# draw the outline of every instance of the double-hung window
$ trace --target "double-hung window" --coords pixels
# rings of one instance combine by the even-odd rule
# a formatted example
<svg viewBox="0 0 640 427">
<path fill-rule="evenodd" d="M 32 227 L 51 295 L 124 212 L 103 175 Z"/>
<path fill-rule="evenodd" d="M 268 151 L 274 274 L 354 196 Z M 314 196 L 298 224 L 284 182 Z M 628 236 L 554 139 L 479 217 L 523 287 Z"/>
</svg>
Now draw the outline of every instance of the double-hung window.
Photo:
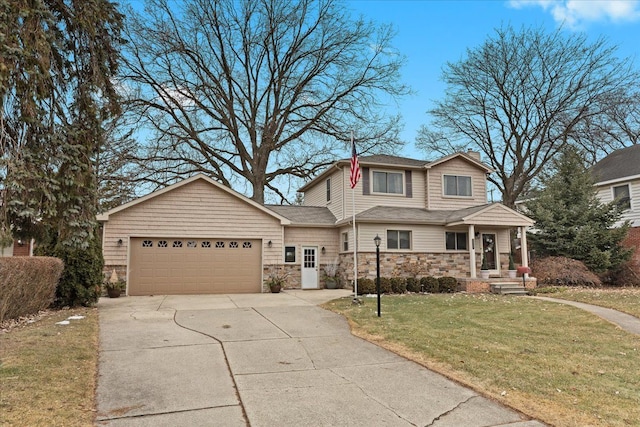
<svg viewBox="0 0 640 427">
<path fill-rule="evenodd" d="M 403 194 L 403 172 L 391 172 L 373 171 L 373 193 L 399 194 Z"/>
<path fill-rule="evenodd" d="M 348 232 L 344 232 L 343 234 L 342 232 L 342 250 L 346 252 L 347 251 L 349 250 L 349 236 Z"/>
<path fill-rule="evenodd" d="M 468 234 L 465 232 L 446 232 L 445 234 L 446 246 L 446 250 L 467 250 L 468 246 L 467 244 L 468 238 Z"/>
<path fill-rule="evenodd" d="M 471 176 L 444 175 L 443 179 L 444 181 L 444 196 L 472 197 L 471 180 Z"/>
<path fill-rule="evenodd" d="M 613 193 L 614 199 L 621 208 L 627 210 L 631 208 L 631 201 L 630 197 L 629 184 L 618 186 L 613 187 Z"/>
<path fill-rule="evenodd" d="M 405 230 L 387 230 L 387 249 L 411 249 L 411 231 Z"/>
</svg>

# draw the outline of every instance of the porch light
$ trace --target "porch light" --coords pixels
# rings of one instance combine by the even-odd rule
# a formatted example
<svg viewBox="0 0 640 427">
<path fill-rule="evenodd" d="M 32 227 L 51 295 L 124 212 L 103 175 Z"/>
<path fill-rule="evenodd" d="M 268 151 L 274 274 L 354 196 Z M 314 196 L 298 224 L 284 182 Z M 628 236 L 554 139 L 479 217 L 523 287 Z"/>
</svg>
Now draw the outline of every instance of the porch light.
<svg viewBox="0 0 640 427">
<path fill-rule="evenodd" d="M 123 244 L 123 239 L 119 239 L 117 242 L 118 247 L 119 246 L 122 246 Z"/>
<path fill-rule="evenodd" d="M 267 244 L 270 249 L 272 246 L 272 242 L 270 239 Z"/>
<path fill-rule="evenodd" d="M 377 236 L 374 239 L 375 245 L 378 249 L 379 248 L 381 241 L 381 237 L 380 239 L 379 235 L 375 235 Z"/>
<path fill-rule="evenodd" d="M 324 255 L 326 251 L 325 247 L 323 246 L 321 249 L 321 253 Z"/>
</svg>

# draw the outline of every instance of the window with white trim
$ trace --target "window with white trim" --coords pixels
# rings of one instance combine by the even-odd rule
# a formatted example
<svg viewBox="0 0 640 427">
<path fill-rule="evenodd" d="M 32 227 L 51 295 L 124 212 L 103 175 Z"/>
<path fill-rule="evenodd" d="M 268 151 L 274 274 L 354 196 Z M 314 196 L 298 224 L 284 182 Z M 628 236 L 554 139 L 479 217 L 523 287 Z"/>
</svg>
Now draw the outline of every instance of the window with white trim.
<svg viewBox="0 0 640 427">
<path fill-rule="evenodd" d="M 396 194 L 403 194 L 403 180 L 404 172 L 393 172 L 373 171 L 372 175 L 373 183 L 373 193 Z"/>
<path fill-rule="evenodd" d="M 620 186 L 613 186 L 613 196 L 615 201 L 621 208 L 626 210 L 631 209 L 631 202 L 629 186 L 628 183 Z"/>
<path fill-rule="evenodd" d="M 348 232 L 344 232 L 343 234 L 342 232 L 342 250 L 344 251 L 348 251 L 349 249 L 349 241 Z"/>
<path fill-rule="evenodd" d="M 467 250 L 468 246 L 468 234 L 465 232 L 446 232 L 445 234 L 446 246 L 446 250 Z"/>
<path fill-rule="evenodd" d="M 471 177 L 469 176 L 443 175 L 443 179 L 444 195 L 447 196 L 472 197 Z"/>
<path fill-rule="evenodd" d="M 411 249 L 411 231 L 407 230 L 387 230 L 387 249 Z"/>
</svg>

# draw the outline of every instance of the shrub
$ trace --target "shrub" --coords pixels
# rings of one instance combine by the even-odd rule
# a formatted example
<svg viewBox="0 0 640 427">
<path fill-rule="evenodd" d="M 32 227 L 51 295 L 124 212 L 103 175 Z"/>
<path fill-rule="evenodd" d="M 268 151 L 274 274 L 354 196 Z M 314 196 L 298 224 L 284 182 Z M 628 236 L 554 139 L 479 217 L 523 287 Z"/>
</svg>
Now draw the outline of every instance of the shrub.
<svg viewBox="0 0 640 427">
<path fill-rule="evenodd" d="M 440 293 L 452 293 L 456 291 L 458 283 L 456 278 L 452 277 L 445 276 L 437 279 L 438 283 L 438 289 Z"/>
<path fill-rule="evenodd" d="M 421 278 L 420 282 L 422 289 L 423 287 L 424 292 L 433 293 L 437 293 L 439 290 L 439 286 L 438 279 L 435 279 L 437 278 L 430 276 L 425 277 Z"/>
<path fill-rule="evenodd" d="M 406 289 L 408 292 L 412 292 L 416 293 L 421 291 L 420 282 L 421 281 L 416 278 L 412 277 L 408 277 L 406 280 Z"/>
<path fill-rule="evenodd" d="M 54 300 L 57 285 L 64 267 L 63 263 L 60 259 L 49 257 L 8 257 L 0 259 L 0 322 L 6 319 L 11 319 L 36 313 L 50 306 Z"/>
<path fill-rule="evenodd" d="M 380 280 L 380 289 L 381 293 L 388 293 L 386 294 L 392 293 L 392 288 L 390 279 L 386 277 L 381 277 Z"/>
<path fill-rule="evenodd" d="M 52 255 L 63 260 L 65 268 L 56 290 L 56 297 L 54 304 L 59 307 L 70 306 L 89 306 L 97 302 L 100 293 L 103 280 L 103 270 L 104 262 L 100 245 L 100 239 L 95 235 L 89 240 L 87 248 L 76 248 L 53 242 L 43 243 L 38 249 L 38 253 Z"/>
<path fill-rule="evenodd" d="M 392 292 L 397 294 L 401 294 L 405 293 L 407 289 L 406 280 L 405 278 L 401 277 L 394 277 L 390 279 L 390 283 Z"/>
<path fill-rule="evenodd" d="M 538 282 L 538 286 L 543 285 L 585 286 L 589 286 L 593 287 L 601 285 L 601 281 L 597 275 L 587 269 L 583 262 L 564 257 L 547 257 L 538 259 L 531 263 L 532 276 L 537 278 Z"/>
<path fill-rule="evenodd" d="M 358 283 L 357 281 L 358 289 L 358 295 L 369 294 L 377 293 L 376 292 L 375 280 L 374 280 L 367 278 L 358 278 Z"/>
</svg>

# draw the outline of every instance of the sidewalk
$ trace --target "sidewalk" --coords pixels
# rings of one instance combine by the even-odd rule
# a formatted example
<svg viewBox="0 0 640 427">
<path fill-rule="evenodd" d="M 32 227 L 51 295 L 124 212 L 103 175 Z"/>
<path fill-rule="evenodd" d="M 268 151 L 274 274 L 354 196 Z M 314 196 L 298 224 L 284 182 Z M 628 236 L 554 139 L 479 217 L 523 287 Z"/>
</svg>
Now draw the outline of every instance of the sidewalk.
<svg viewBox="0 0 640 427">
<path fill-rule="evenodd" d="M 619 312 L 619 311 L 594 305 L 562 299 L 535 296 L 530 298 L 532 298 L 569 305 L 579 308 L 592 313 L 618 326 L 625 331 L 635 334 L 640 335 L 640 319 L 625 313 Z"/>
</svg>

